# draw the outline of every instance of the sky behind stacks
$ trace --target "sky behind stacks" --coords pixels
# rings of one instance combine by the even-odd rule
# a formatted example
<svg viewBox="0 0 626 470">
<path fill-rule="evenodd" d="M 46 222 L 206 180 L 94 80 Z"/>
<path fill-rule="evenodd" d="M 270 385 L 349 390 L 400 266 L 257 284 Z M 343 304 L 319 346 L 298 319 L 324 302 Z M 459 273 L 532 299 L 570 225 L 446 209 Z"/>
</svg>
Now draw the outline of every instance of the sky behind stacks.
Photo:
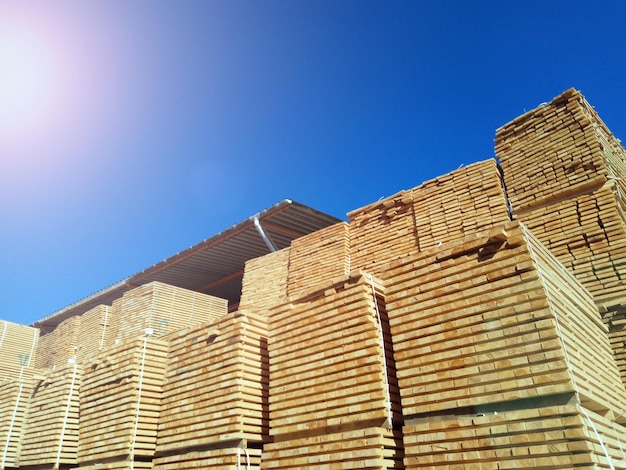
<svg viewBox="0 0 626 470">
<path fill-rule="evenodd" d="M 133 1 L 0 0 L 0 319 L 27 325 L 211 236 L 288 197 L 347 221 L 345 213 L 463 166 L 494 157 L 493 142 L 497 128 L 571 87 L 581 90 L 616 137 L 626 139 L 626 3 L 622 1 L 503 1 L 237 0 Z"/>
</svg>

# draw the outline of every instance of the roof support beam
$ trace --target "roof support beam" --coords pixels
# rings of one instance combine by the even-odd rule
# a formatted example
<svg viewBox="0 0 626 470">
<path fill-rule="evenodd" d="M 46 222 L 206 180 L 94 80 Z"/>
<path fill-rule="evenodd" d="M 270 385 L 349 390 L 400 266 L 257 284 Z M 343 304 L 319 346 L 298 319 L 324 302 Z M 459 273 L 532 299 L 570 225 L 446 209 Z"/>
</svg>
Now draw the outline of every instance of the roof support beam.
<svg viewBox="0 0 626 470">
<path fill-rule="evenodd" d="M 261 237 L 270 250 L 270 252 L 274 252 L 278 250 L 277 249 L 268 236 L 265 232 L 257 216 L 254 216 L 253 219 L 254 224 Z"/>
</svg>

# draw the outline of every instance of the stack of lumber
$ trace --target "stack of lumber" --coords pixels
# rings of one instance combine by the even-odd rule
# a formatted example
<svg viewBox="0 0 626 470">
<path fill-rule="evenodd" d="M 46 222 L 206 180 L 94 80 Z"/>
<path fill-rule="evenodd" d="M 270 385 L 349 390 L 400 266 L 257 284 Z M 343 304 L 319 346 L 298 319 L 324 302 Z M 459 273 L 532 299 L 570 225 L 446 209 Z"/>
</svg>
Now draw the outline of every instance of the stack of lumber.
<svg viewBox="0 0 626 470">
<path fill-rule="evenodd" d="M 342 276 L 318 285 L 298 298 L 290 298 L 290 302 L 278 306 L 270 312 L 270 432 L 274 442 L 265 445 L 261 468 L 370 468 L 382 469 L 401 468 L 401 444 L 389 427 L 402 424 L 391 346 L 387 327 L 381 324 L 385 314 L 383 288 L 379 281 L 357 270 L 349 276 Z"/>
<path fill-rule="evenodd" d="M 239 309 L 264 314 L 271 307 L 285 302 L 287 293 L 288 271 L 289 267 L 290 247 L 247 261 L 245 267 L 242 283 L 242 290 Z"/>
<path fill-rule="evenodd" d="M 593 192 L 573 197 L 524 213 L 518 217 L 544 243 L 593 295 L 596 303 L 611 306 L 626 299 L 626 227 L 623 213 L 618 203 L 617 191 L 618 187 L 616 181 L 609 181 Z"/>
<path fill-rule="evenodd" d="M 540 205 L 550 204 L 554 201 L 589 192 L 600 187 L 610 178 L 624 179 L 626 172 L 624 160 L 624 150 L 578 90 L 569 89 L 551 101 L 517 118 L 496 130 L 495 150 L 502 167 L 508 196 L 515 212 L 521 212 Z"/>
<path fill-rule="evenodd" d="M 380 427 L 370 427 L 341 432 L 317 434 L 313 436 L 297 438 L 267 445 L 263 452 L 261 469 L 336 469 L 373 470 L 404 469 L 402 447 L 402 439 L 400 434 Z"/>
<path fill-rule="evenodd" d="M 120 459 L 111 461 L 99 462 L 87 465 L 81 465 L 78 467 L 82 470 L 152 470 L 156 468 L 151 460 L 140 460 L 132 461 L 128 459 Z"/>
<path fill-rule="evenodd" d="M 28 367 L 35 366 L 37 359 L 36 352 L 39 339 L 39 329 L 5 321 L 0 321 L 0 380 L 19 378 L 22 367 Z"/>
<path fill-rule="evenodd" d="M 415 253 L 391 265 L 387 273 L 387 302 L 405 418 L 484 404 L 539 397 L 575 391 L 586 408 L 620 415 L 626 407 L 626 393 L 613 358 L 605 327 L 589 294 L 559 262 L 516 221 L 508 225 L 434 249 Z"/>
<path fill-rule="evenodd" d="M 426 182 L 411 190 L 403 191 L 395 195 L 349 213 L 351 267 L 362 269 L 379 276 L 385 264 L 414 250 L 423 250 L 499 224 L 509 220 L 507 204 L 498 167 L 494 160 L 487 160 L 466 167 Z"/>
<path fill-rule="evenodd" d="M 159 458 L 154 460 L 154 470 L 161 470 L 213 469 L 230 470 L 241 470 L 245 469 L 256 470 L 260 469 L 262 449 L 258 448 L 248 448 L 250 449 L 228 447 L 211 449 L 186 451 Z"/>
<path fill-rule="evenodd" d="M 31 374 L 24 374 L 21 379 L 5 379 L 0 382 L 0 422 L 0 459 L 2 463 L 0 468 L 15 467 L 19 467 L 19 452 L 25 427 L 25 422 L 26 414 L 34 388 L 34 380 Z"/>
<path fill-rule="evenodd" d="M 309 289 L 326 279 L 331 279 L 348 274 L 350 267 L 350 238 L 349 227 L 347 223 L 341 222 L 296 239 L 292 241 L 290 250 L 287 292 L 289 296 L 296 296 L 301 292 Z"/>
<path fill-rule="evenodd" d="M 124 293 L 120 301 L 112 304 L 120 310 L 114 314 L 120 321 L 117 340 L 122 341 L 142 335 L 146 328 L 152 328 L 155 337 L 159 337 L 173 331 L 207 322 L 226 314 L 228 306 L 227 300 L 158 282 L 151 282 Z"/>
<path fill-rule="evenodd" d="M 626 431 L 621 425 L 616 425 L 594 413 L 573 404 L 537 408 L 509 410 L 502 413 L 438 417 L 405 426 L 404 436 L 406 448 L 406 470 L 464 468 L 499 469 L 547 469 L 580 468 L 590 469 L 605 468 L 626 469 L 624 438 Z"/>
<path fill-rule="evenodd" d="M 497 130 L 495 150 L 503 169 L 504 179 L 515 217 L 527 224 L 539 239 L 555 253 L 593 295 L 597 305 L 611 306 L 626 299 L 626 220 L 624 216 L 626 185 L 626 152 L 578 90 L 570 89 L 546 104 L 521 116 Z"/>
<path fill-rule="evenodd" d="M 20 467 L 37 466 L 44 466 L 51 469 L 59 464 L 68 465 L 75 465 L 77 461 L 77 453 L 79 429 L 79 406 L 81 379 L 81 372 L 75 361 L 72 360 L 48 373 L 46 377 L 37 382 L 32 393 L 26 419 L 19 460 Z"/>
<path fill-rule="evenodd" d="M 553 255 L 517 221 L 433 249 L 414 253 L 390 265 L 386 273 L 387 303 L 404 416 L 408 424 L 404 430 L 408 469 L 414 456 L 420 463 L 431 462 L 431 466 L 448 465 L 445 449 L 458 449 L 460 459 L 490 460 L 502 465 L 506 455 L 514 455 L 511 432 L 503 430 L 502 453 L 472 454 L 471 445 L 460 442 L 455 430 L 444 424 L 437 437 L 442 441 L 440 455 L 429 461 L 421 444 L 430 440 L 422 436 L 422 428 L 412 424 L 437 417 L 466 415 L 477 408 L 490 413 L 517 403 L 525 403 L 529 411 L 558 396 L 570 396 L 587 409 L 604 415 L 617 423 L 625 423 L 626 396 L 603 324 L 590 295 Z M 545 468 L 561 468 L 568 464 L 556 459 Z M 529 449 L 519 451 L 538 455 L 549 452 Z M 571 452 L 567 445 L 558 452 Z M 516 468 L 516 462 L 510 466 L 492 468 Z"/>
<path fill-rule="evenodd" d="M 153 457 L 156 445 L 158 419 L 161 408 L 161 395 L 166 366 L 168 346 L 167 341 L 145 336 L 130 340 L 104 351 L 90 364 L 84 365 L 80 404 L 80 438 L 78 450 L 78 460 L 81 466 L 87 465 L 112 459 L 118 461 L 119 465 L 129 465 L 131 461 L 145 461 Z"/>
<path fill-rule="evenodd" d="M 81 327 L 81 316 L 76 315 L 64 320 L 51 331 L 42 333 L 39 340 L 37 348 L 37 354 L 36 367 L 50 369 L 67 364 L 68 360 L 73 358 L 77 355 L 80 331 Z"/>
<path fill-rule="evenodd" d="M 169 334 L 167 338 L 170 342 L 169 363 L 163 393 L 163 410 L 160 415 L 157 448 L 158 457 L 154 461 L 158 468 L 188 468 L 195 465 L 205 468 L 224 468 L 233 461 L 237 448 L 246 446 L 259 448 L 268 439 L 268 384 L 267 323 L 265 318 L 251 312 L 238 311 L 220 318 L 211 323 Z M 195 462 L 196 457 L 205 463 Z"/>
<path fill-rule="evenodd" d="M 84 363 L 93 360 L 101 350 L 105 349 L 113 345 L 117 334 L 114 326 L 119 326 L 119 321 L 115 321 L 113 317 L 118 312 L 111 307 L 104 305 L 99 305 L 82 314 L 81 318 L 79 334 L 77 343 L 78 347 L 77 356 L 80 362 Z"/>
</svg>

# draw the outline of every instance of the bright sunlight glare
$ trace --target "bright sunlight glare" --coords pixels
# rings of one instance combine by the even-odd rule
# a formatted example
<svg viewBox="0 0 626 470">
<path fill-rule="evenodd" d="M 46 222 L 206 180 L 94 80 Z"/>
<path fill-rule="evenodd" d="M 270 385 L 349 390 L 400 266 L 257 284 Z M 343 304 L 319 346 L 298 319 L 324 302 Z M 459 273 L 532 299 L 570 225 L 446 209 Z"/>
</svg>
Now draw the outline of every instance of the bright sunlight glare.
<svg viewBox="0 0 626 470">
<path fill-rule="evenodd" d="M 43 119 L 48 116 L 52 108 L 58 83 L 56 66 L 50 45 L 36 31 L 30 30 L 24 25 L 3 24 L 0 19 L 0 135 L 9 136 L 16 133 L 21 134 L 40 124 Z"/>
</svg>

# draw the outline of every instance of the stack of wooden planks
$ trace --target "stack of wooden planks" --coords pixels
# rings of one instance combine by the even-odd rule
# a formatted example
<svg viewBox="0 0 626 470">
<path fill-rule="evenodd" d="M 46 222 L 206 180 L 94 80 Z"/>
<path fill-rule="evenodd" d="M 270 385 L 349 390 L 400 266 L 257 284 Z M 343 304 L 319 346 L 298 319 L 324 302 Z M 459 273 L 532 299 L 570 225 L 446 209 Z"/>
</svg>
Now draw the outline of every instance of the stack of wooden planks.
<svg viewBox="0 0 626 470">
<path fill-rule="evenodd" d="M 155 337 L 159 337 L 176 330 L 203 323 L 214 319 L 226 314 L 228 309 L 227 300 L 158 282 L 152 282 L 125 292 L 122 299 L 113 303 L 113 307 L 120 310 L 113 315 L 120 320 L 117 339 L 121 341 L 141 335 L 146 328 L 151 328 Z"/>
<path fill-rule="evenodd" d="M 610 178 L 625 179 L 626 173 L 623 148 L 578 90 L 570 89 L 548 102 L 501 127 L 496 131 L 495 150 L 502 167 L 508 195 L 515 213 L 580 194 L 587 193 L 602 186 Z"/>
<path fill-rule="evenodd" d="M 284 303 L 287 295 L 287 288 L 290 252 L 290 248 L 285 248 L 258 258 L 252 259 L 246 262 L 242 283 L 242 290 L 239 309 L 264 314 L 270 308 L 275 305 Z"/>
<path fill-rule="evenodd" d="M 80 438 L 78 450 L 78 460 L 81 466 L 89 465 L 113 459 L 119 467 L 113 468 L 128 468 L 138 462 L 150 460 L 154 455 L 156 445 L 158 421 L 161 408 L 161 397 L 167 359 L 168 345 L 166 341 L 145 335 L 122 343 L 100 353 L 93 362 L 84 366 L 80 403 Z"/>
<path fill-rule="evenodd" d="M 169 334 L 166 338 L 170 341 L 169 363 L 163 393 L 163 409 L 160 416 L 157 446 L 157 458 L 153 461 L 158 468 L 236 468 L 237 456 L 244 461 L 246 453 L 257 460 L 254 468 L 258 468 L 261 446 L 268 438 L 268 384 L 267 323 L 265 318 L 255 313 L 238 311 L 227 315 L 207 324 Z"/>
<path fill-rule="evenodd" d="M 46 469 L 58 468 L 59 464 L 76 466 L 79 428 L 79 406 L 81 379 L 81 373 L 80 369 L 75 361 L 70 360 L 64 366 L 60 366 L 51 371 L 43 378 L 37 381 L 30 398 L 19 459 L 20 467 L 39 466 Z"/>
<path fill-rule="evenodd" d="M 300 292 L 308 290 L 324 279 L 331 279 L 348 274 L 350 267 L 350 240 L 349 225 L 344 221 L 291 241 L 288 276 L 288 296 L 297 296 Z"/>
<path fill-rule="evenodd" d="M 36 352 L 40 334 L 39 329 L 5 321 L 0 321 L 0 381 L 8 379 L 17 379 L 23 367 L 35 367 L 37 362 Z"/>
<path fill-rule="evenodd" d="M 470 165 L 424 183 L 416 188 L 402 192 L 383 200 L 353 211 L 348 214 L 350 222 L 350 252 L 352 269 L 363 269 L 375 275 L 380 274 L 382 267 L 388 262 L 414 250 L 423 250 L 493 226 L 509 220 L 508 210 L 499 170 L 494 159 Z"/>
<path fill-rule="evenodd" d="M 495 150 L 504 171 L 504 178 L 515 218 L 524 222 L 531 230 L 564 264 L 592 294 L 596 303 L 604 314 L 616 356 L 624 355 L 621 328 L 614 329 L 611 314 L 618 305 L 626 303 L 626 151 L 578 90 L 569 89 L 551 101 L 497 129 Z M 626 363 L 622 367 L 622 374 L 626 379 Z"/>
<path fill-rule="evenodd" d="M 386 272 L 387 302 L 404 416 L 408 424 L 404 431 L 408 469 L 413 458 L 439 465 L 449 465 L 444 449 L 457 449 L 461 460 L 468 458 L 502 464 L 503 456 L 496 453 L 463 453 L 466 445 L 461 442 L 453 426 L 447 434 L 447 425 L 437 432 L 441 450 L 439 457 L 428 460 L 420 443 L 426 442 L 417 423 L 476 413 L 494 413 L 523 403 L 527 409 L 539 408 L 564 396 L 569 396 L 587 410 L 598 412 L 619 423 L 626 423 L 626 391 L 622 385 L 603 324 L 590 295 L 553 255 L 518 222 L 511 223 L 432 249 L 414 253 L 390 264 Z M 515 438 L 504 431 L 502 443 L 504 453 L 513 452 L 507 442 Z M 553 465 L 544 468 L 564 468 L 556 458 Z"/>
<path fill-rule="evenodd" d="M 81 325 L 81 316 L 73 316 L 64 320 L 51 331 L 47 332 L 41 334 L 37 348 L 37 356 L 36 367 L 43 369 L 52 369 L 56 367 L 65 365 L 69 359 L 73 359 L 77 354 L 78 350 Z"/>
<path fill-rule="evenodd" d="M 401 442 L 390 428 L 396 423 L 400 427 L 402 422 L 388 327 L 381 324 L 385 313 L 383 288 L 380 281 L 359 271 L 320 284 L 303 295 L 273 309 L 268 319 L 271 326 L 269 342 L 270 364 L 270 433 L 274 442 L 265 445 L 262 460 L 262 468 L 351 468 L 384 469 L 401 468 Z"/>
<path fill-rule="evenodd" d="M 77 354 L 78 360 L 84 363 L 93 360 L 100 351 L 114 345 L 114 341 L 117 335 L 117 332 L 114 327 L 119 325 L 119 320 L 116 321 L 112 316 L 119 313 L 111 307 L 106 305 L 99 305 L 82 314 L 77 342 L 78 347 Z"/>
<path fill-rule="evenodd" d="M 625 300 L 626 296 L 624 279 L 626 279 L 626 227 L 624 217 L 617 198 L 618 187 L 616 181 L 609 181 L 592 193 L 575 196 L 522 214 L 518 218 L 526 223 L 530 230 L 552 251 L 592 294 L 598 304 L 603 304 L 609 307 Z"/>
<path fill-rule="evenodd" d="M 570 89 L 547 103 L 497 129 L 495 150 L 503 169 L 504 179 L 515 217 L 527 224 L 539 239 L 552 250 L 594 296 L 596 303 L 607 307 L 622 302 L 626 297 L 626 222 L 624 214 L 626 204 L 626 152 L 578 90 Z"/>
<path fill-rule="evenodd" d="M 0 455 L 1 463 L 0 468 L 15 468 L 19 466 L 19 453 L 25 427 L 26 414 L 34 388 L 35 380 L 32 376 L 32 369 L 23 370 L 22 376 L 15 379 L 3 379 L 0 383 L 0 424 Z"/>
<path fill-rule="evenodd" d="M 587 469 L 610 468 L 625 468 L 626 442 L 622 441 L 626 431 L 623 427 L 607 420 L 574 404 L 565 404 L 526 409 L 514 409 L 495 414 L 479 414 L 460 416 L 444 416 L 428 419 L 406 426 L 404 434 L 406 449 L 406 470 L 423 469 L 435 470 L 452 468 L 509 469 L 546 469 L 581 468 Z"/>
</svg>

